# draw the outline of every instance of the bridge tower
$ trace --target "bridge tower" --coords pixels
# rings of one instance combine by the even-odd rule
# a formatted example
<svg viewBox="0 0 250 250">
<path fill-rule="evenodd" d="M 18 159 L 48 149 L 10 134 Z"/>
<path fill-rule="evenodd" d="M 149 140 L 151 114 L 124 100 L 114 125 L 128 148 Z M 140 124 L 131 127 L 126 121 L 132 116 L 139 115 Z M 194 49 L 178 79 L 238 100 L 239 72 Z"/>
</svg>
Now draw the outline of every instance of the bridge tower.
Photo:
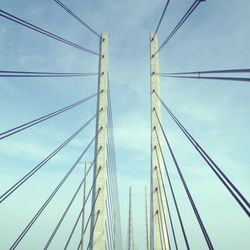
<svg viewBox="0 0 250 250">
<path fill-rule="evenodd" d="M 160 176 L 160 170 L 163 174 L 163 164 L 160 152 L 161 138 L 162 136 L 160 127 L 157 116 L 161 119 L 161 113 L 160 102 L 155 93 L 157 93 L 160 97 L 160 86 L 159 75 L 156 73 L 159 73 L 159 61 L 157 52 L 158 48 L 158 44 L 157 35 L 151 32 L 150 37 L 150 77 L 151 85 L 150 89 L 151 93 L 151 186 L 150 197 L 151 201 L 150 214 L 150 250 L 157 250 L 168 249 L 168 244 L 166 226 L 164 222 L 163 215 L 166 214 L 166 208 L 161 199 L 161 195 L 159 195 L 163 193 L 163 184 L 161 180 L 156 176 Z"/>
<path fill-rule="evenodd" d="M 107 191 L 106 187 L 107 179 L 107 138 L 108 110 L 107 111 L 108 105 L 108 38 L 107 33 L 103 32 L 100 39 L 100 46 L 99 69 L 98 90 L 97 111 L 98 115 L 97 118 L 96 129 L 97 139 L 96 137 L 95 155 L 97 155 L 96 160 L 94 167 L 94 171 L 93 182 L 94 184 L 92 200 L 92 205 L 93 213 L 91 221 L 91 230 L 90 234 L 92 237 L 90 247 L 91 250 L 105 250 L 105 246 L 106 234 L 105 225 L 107 214 L 105 203 L 107 196 Z"/>
</svg>

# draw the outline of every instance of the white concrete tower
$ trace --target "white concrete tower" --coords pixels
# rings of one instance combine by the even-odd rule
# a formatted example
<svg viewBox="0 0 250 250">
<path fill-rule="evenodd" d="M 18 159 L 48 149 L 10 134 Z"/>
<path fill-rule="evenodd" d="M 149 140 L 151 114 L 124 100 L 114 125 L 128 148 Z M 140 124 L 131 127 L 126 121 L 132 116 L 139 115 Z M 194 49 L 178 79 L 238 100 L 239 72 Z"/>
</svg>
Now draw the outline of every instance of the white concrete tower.
<svg viewBox="0 0 250 250">
<path fill-rule="evenodd" d="M 161 156 L 159 147 L 161 144 L 161 139 L 162 135 L 160 126 L 157 118 L 156 113 L 158 114 L 159 119 L 161 119 L 161 111 L 160 102 L 154 91 L 160 96 L 160 86 L 159 75 L 155 73 L 159 73 L 159 63 L 158 54 L 155 53 L 158 49 L 158 43 L 157 36 L 152 33 L 150 35 L 150 71 L 151 89 L 150 87 L 151 95 L 151 196 L 150 227 L 150 250 L 157 250 L 168 249 L 167 235 L 166 228 L 164 221 L 161 215 L 163 211 L 162 210 L 166 210 L 159 199 L 159 192 L 163 193 L 163 187 L 162 182 L 158 183 L 157 176 L 157 171 L 163 171 L 163 164 Z M 157 132 L 159 140 L 158 142 L 155 130 Z M 157 159 L 157 152 L 159 157 Z"/>
<path fill-rule="evenodd" d="M 92 202 L 94 210 L 91 222 L 91 231 L 92 237 L 90 247 L 90 249 L 95 250 L 105 250 L 105 241 L 106 239 L 105 224 L 107 213 L 105 204 L 107 192 L 106 188 L 107 172 L 107 126 L 108 118 L 107 120 L 108 94 L 108 40 L 107 33 L 103 32 L 101 36 L 100 43 L 100 52 L 99 71 L 98 92 L 99 92 L 97 104 L 97 112 L 98 112 L 96 128 L 96 134 L 99 131 L 96 141 L 96 147 L 95 151 L 97 155 L 96 162 L 94 169 L 94 179 L 95 183 L 93 191 Z"/>
</svg>

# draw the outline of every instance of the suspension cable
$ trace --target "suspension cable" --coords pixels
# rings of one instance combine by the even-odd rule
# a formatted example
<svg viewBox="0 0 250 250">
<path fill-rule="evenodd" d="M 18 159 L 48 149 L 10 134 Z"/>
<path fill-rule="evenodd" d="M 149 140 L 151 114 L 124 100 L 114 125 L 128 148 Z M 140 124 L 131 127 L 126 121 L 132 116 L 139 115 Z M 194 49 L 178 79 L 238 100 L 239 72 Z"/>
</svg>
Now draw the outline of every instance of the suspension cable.
<svg viewBox="0 0 250 250">
<path fill-rule="evenodd" d="M 101 188 L 99 186 L 96 197 L 95 198 L 94 203 L 92 207 L 91 212 L 88 218 L 86 225 L 84 229 L 84 234 L 86 232 L 88 225 L 90 221 L 90 217 L 91 218 L 94 211 L 96 202 L 100 192 Z M 98 168 L 101 169 L 101 168 L 102 167 Z"/>
<path fill-rule="evenodd" d="M 115 149 L 114 134 L 113 127 L 112 108 L 111 97 L 109 79 L 109 75 L 108 77 L 108 87 L 109 85 L 108 92 L 108 128 L 109 126 L 108 133 L 108 137 L 109 153 L 110 157 L 109 158 L 109 162 L 111 173 L 112 178 L 111 179 L 112 183 L 111 187 L 112 191 L 113 194 L 111 198 L 112 198 L 114 213 L 113 217 L 114 223 L 114 234 L 116 233 L 115 229 L 118 228 L 117 233 L 114 238 L 115 249 L 118 248 L 122 250 L 123 248 L 123 244 L 121 228 L 120 207 L 119 200 L 118 188 L 117 177 L 116 158 Z"/>
<path fill-rule="evenodd" d="M 110 243 L 109 245 L 112 246 L 112 243 L 115 239 L 114 231 L 114 227 L 115 217 L 114 219 L 115 208 L 114 195 L 115 195 L 113 187 L 114 187 L 113 178 L 114 172 L 113 174 L 112 165 L 112 161 L 111 157 L 112 151 L 111 153 L 110 143 L 107 143 L 107 155 L 108 153 L 107 160 L 107 173 L 108 179 L 106 180 L 107 198 L 106 203 L 105 201 L 107 216 L 107 222 L 108 226 L 107 227 L 109 231 Z M 108 130 L 108 140 L 109 142 L 110 133 Z"/>
<path fill-rule="evenodd" d="M 110 233 L 111 241 L 112 243 L 113 234 L 112 230 L 113 220 L 113 215 L 112 217 L 113 212 L 112 214 L 113 211 L 111 202 L 109 200 L 111 199 L 109 198 L 111 194 L 110 193 L 108 186 L 107 188 L 107 198 L 105 202 L 106 207 L 107 219 L 108 225 L 108 229 L 112 232 Z M 106 180 L 106 186 L 108 185 Z"/>
<path fill-rule="evenodd" d="M 115 204 L 112 198 L 113 195 L 115 195 L 111 193 L 111 188 L 107 181 L 106 180 L 107 192 L 107 197 L 108 197 L 105 203 L 106 203 L 107 219 L 110 238 L 110 243 L 112 247 L 112 242 L 116 241 L 115 240 L 115 227 L 114 229 L 115 221 L 115 216 L 114 218 L 115 212 Z"/>
<path fill-rule="evenodd" d="M 90 220 L 91 217 L 94 210 L 95 204 L 100 191 L 100 189 L 99 187 L 94 203 L 94 205 L 93 205 L 89 216 L 85 227 L 84 228 L 83 234 L 79 243 L 78 246 L 77 250 L 79 250 L 81 246 L 83 239 L 84 235 L 88 227 Z M 96 181 L 96 179 L 101 169 L 101 167 L 99 167 L 96 177 L 92 185 L 88 194 L 87 200 L 90 194 L 90 191 L 92 191 L 94 187 L 94 185 Z M 76 226 L 77 225 L 82 213 L 84 212 L 83 210 L 84 206 L 83 206 L 78 217 L 77 218 L 77 219 L 74 225 L 73 229 L 73 231 Z M 72 237 L 73 233 L 72 231 L 71 234 L 70 238 Z M 66 249 L 65 247 L 64 249 Z"/>
<path fill-rule="evenodd" d="M 167 250 L 165 249 L 167 248 L 163 248 L 163 241 L 165 245 L 165 240 L 161 239 L 163 238 L 162 232 L 163 233 L 161 229 L 161 227 L 159 215 L 159 210 L 157 210 L 155 216 L 157 216 L 158 222 L 158 227 L 160 239 L 161 249 Z"/>
<path fill-rule="evenodd" d="M 115 200 L 114 202 L 115 196 L 114 189 L 111 187 L 114 187 L 113 178 L 114 173 L 110 171 L 112 171 L 110 168 L 112 167 L 111 162 L 108 160 L 108 166 L 107 170 L 109 170 L 108 175 L 109 178 L 106 180 L 107 194 L 107 198 L 106 202 L 108 222 L 109 230 L 111 231 L 110 236 L 112 240 L 111 241 L 115 239 L 114 230 L 115 216 L 114 218 L 115 210 Z M 108 146 L 108 158 L 109 160 L 110 155 L 109 148 Z"/>
<path fill-rule="evenodd" d="M 208 234 L 203 223 L 197 208 L 194 202 L 191 194 L 185 180 L 183 175 L 180 169 L 176 159 L 169 142 L 165 132 L 163 128 L 157 113 L 154 109 L 158 121 L 162 132 L 164 136 L 164 138 L 166 142 L 172 158 L 176 167 L 178 173 L 184 188 L 187 195 L 198 222 L 203 234 L 209 249 L 212 250 L 214 249 Z"/>
<path fill-rule="evenodd" d="M 95 207 L 96 201 L 100 192 L 101 188 L 98 188 L 97 194 L 95 199 L 94 202 L 93 206 L 92 207 L 91 212 L 88 218 L 86 225 L 84 229 L 84 234 L 86 232 L 88 225 L 90 221 L 90 219 L 94 211 Z M 98 168 L 101 169 L 101 168 L 102 167 Z"/>
<path fill-rule="evenodd" d="M 106 236 L 109 248 L 107 248 L 111 250 L 112 248 L 112 235 L 110 231 L 111 231 L 110 226 L 108 224 L 110 224 L 109 216 L 106 221 L 105 219 L 105 229 L 107 233 L 106 232 Z M 107 201 L 105 201 L 106 210 L 108 210 L 108 208 Z M 107 222 L 108 220 L 108 223 Z"/>
<path fill-rule="evenodd" d="M 158 175 L 158 168 L 162 167 L 160 166 L 160 162 L 157 154 L 157 157 L 158 167 L 156 165 L 154 168 L 155 173 L 156 171 L 158 187 L 155 188 L 154 192 L 158 193 L 157 194 L 158 205 L 159 209 L 161 225 L 163 237 L 164 243 L 164 249 L 166 249 L 165 237 L 163 225 L 162 218 L 163 216 L 165 225 L 168 241 L 168 246 L 170 250 L 171 248 L 169 238 L 168 226 L 166 220 L 166 216 L 164 207 L 162 197 L 161 187 L 163 184 L 164 183 L 160 183 Z M 156 150 L 155 148 L 156 152 L 157 152 L 157 147 Z M 160 196 L 159 194 L 160 192 Z"/>
<path fill-rule="evenodd" d="M 85 22 L 78 16 L 73 12 L 66 6 L 60 1 L 58 0 L 53 0 L 66 11 L 72 16 L 79 22 L 83 25 L 94 34 L 98 37 L 101 38 L 101 36 L 93 29 Z"/>
<path fill-rule="evenodd" d="M 58 222 L 51 235 L 44 248 L 44 250 L 48 248 L 57 232 L 62 223 L 70 208 L 78 193 L 84 182 L 86 182 L 86 179 L 88 175 L 96 160 L 96 158 L 99 153 L 101 149 L 102 148 L 100 148 L 97 153 L 95 157 L 94 156 L 94 160 L 91 164 L 86 173 L 86 174 L 79 185 L 74 194 L 68 205 L 65 210 L 63 214 Z M 88 194 L 86 200 L 85 198 L 84 205 L 85 205 L 88 200 L 90 193 L 92 189 L 93 188 L 91 188 Z"/>
<path fill-rule="evenodd" d="M 238 203 L 246 213 L 250 218 L 250 205 L 246 198 L 243 195 L 230 180 L 218 166 L 205 151 L 199 144 L 185 128 L 175 116 L 161 99 L 155 91 L 156 96 L 158 97 L 164 108 L 169 114 L 181 130 L 192 144 L 198 152 L 207 163 L 216 175 L 218 177 Z M 235 195 L 237 194 L 241 199 L 241 200 Z"/>
<path fill-rule="evenodd" d="M 108 248 L 106 249 L 112 250 L 112 241 L 110 233 L 108 229 L 107 222 L 106 220 L 105 223 L 105 228 L 107 232 L 107 237 L 106 235 L 107 240 L 107 244 Z"/>
<path fill-rule="evenodd" d="M 117 226 L 119 235 L 118 236 L 119 244 L 119 248 L 122 250 L 123 248 L 123 244 L 121 228 L 121 224 L 120 209 L 119 197 L 118 188 L 117 172 L 116 161 L 116 157 L 115 146 L 114 137 L 113 124 L 112 113 L 111 98 L 110 100 L 110 121 L 111 133 L 112 131 L 111 136 L 112 154 L 113 163 L 114 173 L 114 183 L 116 194 L 116 205 L 117 217 L 116 215 L 117 221 Z"/>
<path fill-rule="evenodd" d="M 114 156 L 112 138 L 112 120 L 111 116 L 112 116 L 110 93 L 110 89 L 108 87 L 108 106 L 107 110 L 108 116 L 108 128 L 107 133 L 108 131 L 107 150 L 107 172 L 108 178 L 106 182 L 107 190 L 108 193 L 106 203 L 108 219 L 107 223 L 108 225 L 107 227 L 109 231 L 109 245 L 112 249 L 113 242 L 115 244 L 116 240 L 115 229 L 115 225 L 116 221 L 115 212 L 117 199 L 115 189 L 115 182 L 114 177 L 116 173 L 115 174 Z M 115 245 L 114 248 L 116 248 Z"/>
<path fill-rule="evenodd" d="M 177 242 L 174 228 L 170 209 L 167 198 L 165 186 L 163 179 L 161 168 L 159 168 L 160 172 L 159 170 L 160 174 L 161 180 L 163 187 L 164 194 L 165 200 L 167 207 L 168 214 L 171 227 L 171 229 L 173 236 L 174 241 L 176 250 L 178 250 Z M 156 170 L 157 176 L 157 180 L 159 180 L 159 178 L 158 167 Z M 159 163 L 159 157 L 157 149 L 156 150 L 157 160 Z M 159 184 L 159 181 L 158 182 Z"/>
<path fill-rule="evenodd" d="M 248 82 L 250 82 L 250 78 L 236 77 L 213 77 L 197 76 L 186 76 L 170 75 L 158 74 L 161 76 L 171 78 L 176 78 L 193 79 L 197 79 L 212 80 L 216 80 L 231 81 Z"/>
<path fill-rule="evenodd" d="M 77 195 L 79 191 L 82 186 L 82 185 L 85 180 L 85 178 L 83 178 L 77 189 L 74 194 L 68 205 L 60 219 L 52 233 L 44 248 L 44 249 L 48 249 L 49 246 L 53 239 L 61 224 L 66 215 L 70 208 Z M 89 167 L 88 171 L 88 173 L 90 169 Z"/>
<path fill-rule="evenodd" d="M 250 69 L 227 69 L 229 70 L 225 69 L 227 70 L 217 70 L 201 71 L 196 71 L 184 72 L 168 73 L 162 73 L 160 74 L 167 75 L 179 75 L 188 74 L 186 75 L 191 74 L 209 74 L 216 73 L 214 74 L 225 73 L 250 73 Z"/>
<path fill-rule="evenodd" d="M 169 185 L 173 199 L 175 206 L 177 214 L 180 224 L 184 239 L 187 250 L 190 250 L 189 242 L 188 241 L 184 226 L 181 216 L 180 212 L 176 199 L 174 191 L 172 185 L 169 173 L 167 167 L 163 152 L 160 142 L 158 134 L 155 127 L 152 129 L 155 131 L 159 147 L 161 155 L 162 160 L 163 160 L 165 171 L 166 172 Z"/>
<path fill-rule="evenodd" d="M 98 93 L 96 94 L 94 94 L 87 97 L 68 106 L 62 108 L 51 113 L 45 115 L 41 117 L 35 119 L 31 121 L 27 122 L 23 124 L 8 130 L 1 133 L 0 134 L 0 140 L 1 140 L 15 134 L 33 126 L 47 120 L 67 111 L 89 100 L 98 95 Z"/>
<path fill-rule="evenodd" d="M 206 1 L 204 0 L 195 0 L 194 2 L 182 18 L 178 23 L 173 30 L 169 35 L 164 41 L 159 48 L 155 53 L 156 54 L 165 46 L 174 35 L 184 23 L 187 19 L 198 6 L 201 2 Z"/>
<path fill-rule="evenodd" d="M 81 239 L 78 245 L 77 250 L 79 250 L 81 248 L 82 240 L 83 239 Z"/>
<path fill-rule="evenodd" d="M 96 137 L 96 134 L 95 136 L 90 142 L 78 158 L 70 169 L 64 177 L 56 187 L 48 198 L 37 212 L 35 215 L 28 224 L 12 245 L 10 248 L 10 250 L 11 250 L 15 249 L 35 222 L 47 206 L 67 179 L 76 167 L 82 158 L 90 147 L 94 141 Z"/>
<path fill-rule="evenodd" d="M 88 245 L 87 250 L 91 247 L 90 246 L 92 239 L 95 227 L 100 213 L 100 209 L 99 211 L 98 209 L 96 218 L 94 224 L 94 225 L 91 231 L 90 239 Z"/>
<path fill-rule="evenodd" d="M 20 179 L 11 187 L 4 193 L 0 196 L 0 203 L 1 203 L 7 198 L 15 191 L 24 183 L 31 177 L 41 168 L 52 158 L 62 149 L 72 140 L 93 120 L 98 115 L 96 114 L 93 116 L 79 129 L 71 136 L 65 141 L 56 149 L 43 160 L 31 170 L 24 176 Z"/>
<path fill-rule="evenodd" d="M 84 206 L 83 206 L 74 224 L 73 228 L 65 245 L 64 249 L 68 249 L 67 248 L 70 242 L 76 227 L 78 223 L 83 212 L 83 210 Z M 100 166 L 99 168 L 92 185 L 89 191 L 87 198 L 85 202 L 86 203 L 88 199 L 89 198 L 91 193 L 93 190 L 93 188 L 96 182 L 96 178 L 97 178 L 100 172 L 101 168 Z M 100 190 L 100 189 L 99 187 L 93 206 L 90 214 L 91 216 L 93 209 L 94 206 L 95 208 L 95 204 L 99 194 Z M 84 233 L 85 233 L 90 220 L 90 215 L 88 219 L 87 222 L 87 223 L 84 229 Z"/>
<path fill-rule="evenodd" d="M 160 199 L 161 203 L 161 206 L 162 208 L 164 221 L 167 233 L 168 241 L 169 249 L 171 249 L 170 244 L 169 236 L 168 227 L 166 219 L 166 215 L 164 207 L 162 195 L 161 188 L 159 188 L 155 191 L 157 192 L 158 200 Z M 160 187 L 160 183 L 158 171 L 158 170 L 157 166 L 155 169 L 157 177 L 158 186 Z M 159 190 L 160 196 L 159 198 L 158 190 Z M 158 164 L 158 165 L 160 169 L 159 162 Z M 163 185 L 165 184 L 163 182 L 162 185 L 164 187 Z M 172 231 L 173 233 L 173 229 L 172 227 Z M 171 216 L 170 214 L 169 217 Z"/>
<path fill-rule="evenodd" d="M 157 210 L 158 214 L 157 212 L 158 218 L 158 222 L 160 225 L 161 230 L 162 234 L 162 237 L 164 248 L 166 250 L 166 242 L 164 230 L 163 225 L 162 217 L 164 216 L 166 215 L 162 215 L 162 209 L 164 212 L 164 208 L 162 207 L 160 206 L 162 206 L 162 202 L 159 201 L 160 197 L 159 196 L 159 191 L 158 193 L 159 188 L 156 188 L 155 191 L 157 194 L 158 207 L 159 209 Z M 168 239 L 168 244 L 170 244 L 169 240 L 169 236 L 168 231 L 167 224 L 165 224 L 167 237 Z M 166 218 L 164 217 L 164 221 L 166 222 Z M 170 250 L 171 250 L 170 246 L 169 249 Z M 159 186 L 159 183 L 158 184 Z"/>
<path fill-rule="evenodd" d="M 166 0 L 168 1 L 166 3 L 162 14 L 158 24 L 153 36 L 152 41 L 154 40 L 155 36 L 157 33 L 162 21 L 166 11 L 169 4 L 170 0 Z"/>
<path fill-rule="evenodd" d="M 47 72 L 36 72 L 18 71 L 5 71 L 1 70 L 0 73 L 0 77 L 75 77 L 92 76 L 96 76 L 99 74 L 97 73 L 74 73 L 76 72 L 71 73 Z"/>
<path fill-rule="evenodd" d="M 52 33 L 45 30 L 26 21 L 0 9 L 0 16 L 1 16 L 9 20 L 26 27 L 37 32 L 49 37 L 66 44 L 70 46 L 74 47 L 78 49 L 94 55 L 99 56 L 99 54 L 98 53 L 94 51 L 77 44 L 70 41 Z"/>
</svg>

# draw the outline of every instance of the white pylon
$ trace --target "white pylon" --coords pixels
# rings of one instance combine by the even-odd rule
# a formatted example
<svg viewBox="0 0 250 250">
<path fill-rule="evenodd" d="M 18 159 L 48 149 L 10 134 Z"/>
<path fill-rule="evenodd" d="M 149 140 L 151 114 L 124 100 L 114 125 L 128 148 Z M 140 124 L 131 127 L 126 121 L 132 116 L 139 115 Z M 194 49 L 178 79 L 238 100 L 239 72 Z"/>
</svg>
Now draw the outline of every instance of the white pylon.
<svg viewBox="0 0 250 250">
<path fill-rule="evenodd" d="M 159 199 L 159 192 L 163 193 L 163 185 L 161 181 L 158 184 L 157 175 L 157 171 L 161 170 L 162 173 L 163 162 L 160 156 L 161 136 L 162 136 L 158 118 L 161 119 L 161 111 L 160 102 L 158 98 L 155 93 L 157 93 L 160 97 L 160 93 L 159 68 L 159 62 L 158 55 L 156 52 L 158 49 L 158 43 L 157 36 L 152 33 L 150 35 L 150 71 L 151 89 L 150 87 L 151 95 L 151 193 L 150 226 L 150 240 L 151 238 L 150 247 L 151 250 L 157 250 L 168 249 L 168 244 L 166 227 L 162 215 L 163 209 L 166 210 L 165 206 L 161 204 L 163 204 Z"/>
<path fill-rule="evenodd" d="M 100 43 L 99 75 L 98 86 L 98 92 L 99 92 L 97 104 L 97 112 L 98 112 L 96 128 L 96 132 L 98 135 L 96 141 L 96 147 L 95 152 L 97 155 L 96 159 L 96 163 L 94 167 L 94 174 L 93 181 L 95 184 L 93 190 L 92 202 L 92 206 L 94 209 L 91 224 L 90 237 L 92 237 L 90 240 L 90 250 L 105 250 L 105 245 L 106 235 L 105 224 L 107 217 L 106 208 L 105 204 L 107 193 L 106 187 L 107 173 L 107 125 L 108 117 L 107 113 L 108 103 L 108 38 L 107 33 L 103 32 L 101 36 Z"/>
</svg>

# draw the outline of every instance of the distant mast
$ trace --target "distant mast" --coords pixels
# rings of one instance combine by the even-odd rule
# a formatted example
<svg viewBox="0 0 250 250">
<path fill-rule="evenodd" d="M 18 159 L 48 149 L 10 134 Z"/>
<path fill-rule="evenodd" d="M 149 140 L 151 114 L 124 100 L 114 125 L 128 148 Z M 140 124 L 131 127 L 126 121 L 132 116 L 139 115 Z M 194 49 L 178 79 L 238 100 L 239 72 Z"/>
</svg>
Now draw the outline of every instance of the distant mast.
<svg viewBox="0 0 250 250">
<path fill-rule="evenodd" d="M 129 211 L 128 228 L 128 250 L 134 250 L 134 237 L 133 226 L 132 209 L 132 189 L 130 185 L 129 190 Z"/>
<path fill-rule="evenodd" d="M 147 196 L 147 188 L 145 185 L 145 223 L 146 231 L 145 229 L 146 237 L 146 250 L 149 250 L 149 239 L 148 224 L 148 211 Z"/>
</svg>

